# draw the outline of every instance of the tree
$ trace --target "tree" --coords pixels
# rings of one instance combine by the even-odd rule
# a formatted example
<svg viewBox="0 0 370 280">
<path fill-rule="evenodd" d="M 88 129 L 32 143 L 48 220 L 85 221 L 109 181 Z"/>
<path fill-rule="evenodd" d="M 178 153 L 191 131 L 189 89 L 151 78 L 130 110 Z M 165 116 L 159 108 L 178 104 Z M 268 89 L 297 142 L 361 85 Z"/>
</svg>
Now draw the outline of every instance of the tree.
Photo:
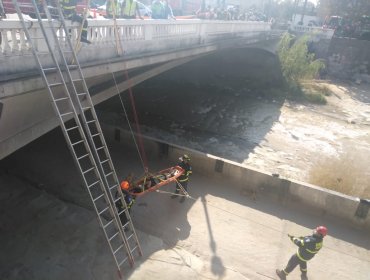
<svg viewBox="0 0 370 280">
<path fill-rule="evenodd" d="M 282 38 L 279 44 L 278 50 L 278 54 L 282 69 L 283 74 L 289 86 L 296 88 L 300 86 L 300 81 L 304 79 L 312 79 L 316 78 L 320 70 L 325 67 L 324 63 L 318 60 L 315 60 L 315 55 L 308 52 L 307 41 L 308 43 L 308 36 L 301 37 L 301 38 L 295 41 L 294 37 L 287 32 Z"/>
<path fill-rule="evenodd" d="M 319 16 L 322 20 L 329 16 L 333 16 L 333 15 L 345 17 L 349 20 L 357 20 L 364 15 L 370 15 L 370 0 L 320 0 L 318 4 L 318 12 Z"/>
</svg>

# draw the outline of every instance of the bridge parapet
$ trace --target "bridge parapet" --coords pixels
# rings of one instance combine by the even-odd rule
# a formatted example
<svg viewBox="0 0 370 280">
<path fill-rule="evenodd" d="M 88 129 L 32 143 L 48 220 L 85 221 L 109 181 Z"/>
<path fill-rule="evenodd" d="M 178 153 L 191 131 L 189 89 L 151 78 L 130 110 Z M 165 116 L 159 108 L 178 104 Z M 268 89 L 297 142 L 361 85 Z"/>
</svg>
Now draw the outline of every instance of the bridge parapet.
<svg viewBox="0 0 370 280">
<path fill-rule="evenodd" d="M 71 36 L 72 41 L 78 51 L 78 56 L 81 64 L 97 63 L 122 56 L 127 58 L 163 52 L 167 52 L 194 47 L 207 44 L 215 44 L 239 38 L 257 38 L 269 34 L 271 27 L 270 23 L 261 22 L 223 21 L 181 20 L 174 21 L 160 20 L 126 20 L 120 19 L 115 21 L 104 19 L 102 20 L 88 20 L 88 38 L 92 44 L 83 43 L 80 47 L 77 40 L 80 27 L 78 23 L 68 22 L 69 34 L 65 34 L 60 28 L 59 22 L 55 20 L 53 24 L 58 33 L 59 41 L 63 49 L 66 36 Z M 2 62 L 0 66 L 0 76 L 16 74 L 37 70 L 30 47 L 19 20 L 4 19 L 0 23 L 0 58 Z M 43 52 L 44 66 L 48 65 L 49 54 L 37 20 L 28 20 L 28 25 L 32 37 L 39 38 L 35 46 L 38 52 Z M 50 28 L 47 32 L 52 32 Z"/>
<path fill-rule="evenodd" d="M 310 35 L 314 38 L 318 40 L 321 39 L 326 39 L 331 40 L 334 34 L 334 30 L 332 29 L 331 29 L 320 27 L 303 26 L 299 25 L 292 25 L 290 28 L 291 31 L 294 32 L 301 34 L 306 34 Z"/>
</svg>

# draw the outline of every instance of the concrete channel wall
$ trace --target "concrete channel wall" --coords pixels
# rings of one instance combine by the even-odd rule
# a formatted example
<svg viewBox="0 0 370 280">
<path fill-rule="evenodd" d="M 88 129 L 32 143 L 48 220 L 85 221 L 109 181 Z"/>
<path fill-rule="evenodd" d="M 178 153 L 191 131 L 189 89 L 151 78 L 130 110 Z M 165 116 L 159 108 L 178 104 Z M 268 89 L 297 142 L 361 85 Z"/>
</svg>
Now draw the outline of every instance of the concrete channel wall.
<svg viewBox="0 0 370 280">
<path fill-rule="evenodd" d="M 173 162 L 177 162 L 179 157 L 185 153 L 190 156 L 193 169 L 198 173 L 218 179 L 227 180 L 230 182 L 229 186 L 240 188 L 241 193 L 246 193 L 252 197 L 259 196 L 267 197 L 284 205 L 300 205 L 303 207 L 307 207 L 320 215 L 331 216 L 338 218 L 349 225 L 364 229 L 370 229 L 370 201 L 349 196 L 301 182 L 280 178 L 278 174 L 269 174 L 228 160 L 168 143 L 160 142 L 154 138 L 144 137 L 143 141 L 147 154 L 149 158 L 158 157 L 165 157 Z M 103 125 L 103 129 L 105 137 L 126 144 L 131 143 L 133 149 L 135 149 L 132 139 L 132 135 L 118 127 Z"/>
</svg>

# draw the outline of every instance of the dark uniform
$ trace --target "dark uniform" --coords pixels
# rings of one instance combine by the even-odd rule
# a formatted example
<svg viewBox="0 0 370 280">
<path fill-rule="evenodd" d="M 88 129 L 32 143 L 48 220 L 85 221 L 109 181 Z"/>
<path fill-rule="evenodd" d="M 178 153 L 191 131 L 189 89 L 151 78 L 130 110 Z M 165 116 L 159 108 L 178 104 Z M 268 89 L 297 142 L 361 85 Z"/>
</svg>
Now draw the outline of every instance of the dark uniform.
<svg viewBox="0 0 370 280">
<path fill-rule="evenodd" d="M 61 0 L 60 2 L 63 12 L 65 18 L 72 21 L 73 22 L 78 22 L 81 24 L 83 23 L 82 31 L 81 36 L 81 42 L 90 43 L 91 43 L 87 38 L 87 32 L 88 22 L 81 16 L 76 14 L 76 10 L 77 0 Z"/>
<path fill-rule="evenodd" d="M 178 178 L 176 184 L 176 188 L 175 195 L 172 196 L 172 198 L 175 198 L 180 192 L 182 186 L 186 192 L 187 191 L 188 181 L 189 181 L 189 177 L 192 173 L 192 168 L 189 163 L 190 159 L 187 155 L 182 155 L 184 156 L 180 157 L 180 161 L 177 165 L 183 169 L 184 169 L 184 173 L 180 176 Z M 184 195 L 179 202 L 184 202 L 185 198 Z M 181 188 L 180 186 L 181 184 Z"/>
<path fill-rule="evenodd" d="M 326 236 L 327 230 L 325 227 L 321 226 L 317 227 L 312 235 L 303 237 L 297 237 L 289 236 L 291 240 L 294 244 L 298 246 L 296 254 L 292 255 L 288 262 L 286 268 L 282 270 L 276 270 L 277 275 L 282 279 L 286 279 L 287 275 L 294 270 L 294 268 L 299 264 L 302 275 L 301 273 L 301 279 L 307 279 L 307 261 L 311 260 L 319 251 L 323 245 L 323 237 Z"/>
<path fill-rule="evenodd" d="M 131 208 L 133 205 L 135 201 L 135 200 L 127 191 L 123 190 L 122 189 L 123 196 L 124 194 L 124 199 L 126 203 L 128 211 L 128 213 L 125 212 L 127 211 L 121 212 L 125 209 L 123 204 L 122 204 L 121 200 L 116 201 L 116 205 L 122 225 L 124 226 L 128 221 L 127 214 L 130 214 L 131 210 Z M 118 198 L 118 191 L 116 194 L 116 198 Z"/>
</svg>

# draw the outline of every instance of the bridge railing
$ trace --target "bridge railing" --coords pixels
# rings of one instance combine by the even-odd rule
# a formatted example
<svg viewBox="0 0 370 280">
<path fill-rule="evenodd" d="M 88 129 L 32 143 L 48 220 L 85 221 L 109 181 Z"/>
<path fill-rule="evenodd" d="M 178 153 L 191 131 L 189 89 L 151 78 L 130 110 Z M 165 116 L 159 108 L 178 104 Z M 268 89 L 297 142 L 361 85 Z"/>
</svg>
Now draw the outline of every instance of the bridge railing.
<svg viewBox="0 0 370 280">
<path fill-rule="evenodd" d="M 320 27 L 302 26 L 300 25 L 292 25 L 290 28 L 290 30 L 294 32 L 310 34 L 310 35 L 323 39 L 329 39 L 329 40 L 333 37 L 334 33 L 334 31 L 335 30 L 326 28 Z"/>
<path fill-rule="evenodd" d="M 80 59 L 81 63 L 91 63 L 121 56 L 132 57 L 140 55 L 152 54 L 157 52 L 170 51 L 189 48 L 203 44 L 212 43 L 218 40 L 225 40 L 238 37 L 255 37 L 262 34 L 267 34 L 271 29 L 270 23 L 260 22 L 223 21 L 181 20 L 174 21 L 166 20 L 116 20 L 116 24 L 113 20 L 104 19 L 100 20 L 88 20 L 88 39 L 92 44 L 81 43 L 80 47 L 77 41 L 80 27 L 78 23 L 67 22 L 70 33 L 66 34 L 61 30 L 59 22 L 55 21 L 53 26 L 57 29 L 59 42 L 62 46 L 66 43 L 65 36 L 70 36 Z M 4 19 L 0 23 L 0 62 L 0 74 L 12 74 L 34 70 L 36 66 L 32 57 L 32 53 L 19 20 Z M 30 19 L 27 23 L 32 37 L 42 38 L 41 30 L 37 21 Z M 45 63 L 48 64 L 47 47 L 43 39 L 38 39 L 35 44 L 38 51 L 45 53 Z M 47 32 L 51 32 L 50 28 Z"/>
</svg>

